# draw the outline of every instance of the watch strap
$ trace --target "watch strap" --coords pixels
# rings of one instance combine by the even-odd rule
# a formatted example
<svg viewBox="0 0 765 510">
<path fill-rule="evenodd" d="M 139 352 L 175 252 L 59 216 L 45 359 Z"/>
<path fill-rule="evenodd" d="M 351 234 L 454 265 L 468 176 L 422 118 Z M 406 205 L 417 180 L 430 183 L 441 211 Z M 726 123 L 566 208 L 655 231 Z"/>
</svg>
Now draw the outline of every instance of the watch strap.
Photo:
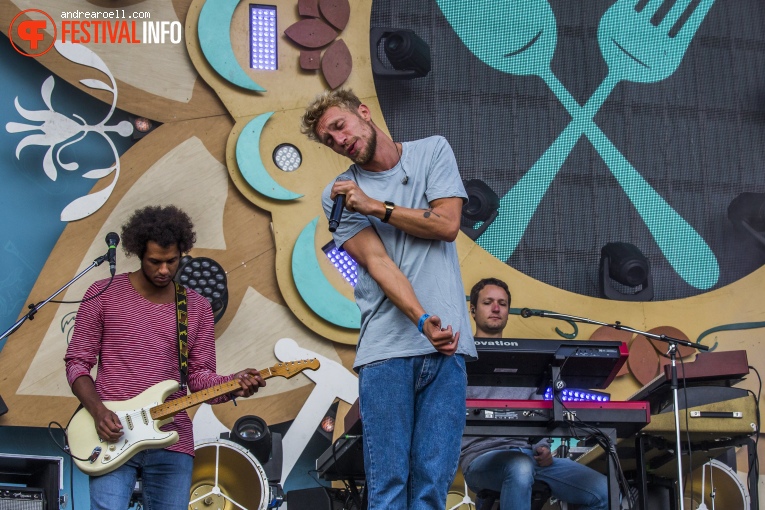
<svg viewBox="0 0 765 510">
<path fill-rule="evenodd" d="M 384 203 L 386 211 L 384 216 L 381 221 L 384 223 L 388 223 L 389 220 L 391 216 L 392 212 L 395 207 L 394 203 L 389 201 L 385 201 Z"/>
</svg>

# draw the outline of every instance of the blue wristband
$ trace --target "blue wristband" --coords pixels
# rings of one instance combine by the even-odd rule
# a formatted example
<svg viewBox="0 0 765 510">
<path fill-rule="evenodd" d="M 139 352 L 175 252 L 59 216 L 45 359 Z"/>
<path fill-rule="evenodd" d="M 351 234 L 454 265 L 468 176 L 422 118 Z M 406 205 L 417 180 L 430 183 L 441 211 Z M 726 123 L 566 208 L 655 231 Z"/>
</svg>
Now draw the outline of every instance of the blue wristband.
<svg viewBox="0 0 765 510">
<path fill-rule="evenodd" d="M 423 334 L 423 329 L 425 321 L 431 316 L 425 312 L 420 318 L 418 322 L 418 331 Z"/>
</svg>

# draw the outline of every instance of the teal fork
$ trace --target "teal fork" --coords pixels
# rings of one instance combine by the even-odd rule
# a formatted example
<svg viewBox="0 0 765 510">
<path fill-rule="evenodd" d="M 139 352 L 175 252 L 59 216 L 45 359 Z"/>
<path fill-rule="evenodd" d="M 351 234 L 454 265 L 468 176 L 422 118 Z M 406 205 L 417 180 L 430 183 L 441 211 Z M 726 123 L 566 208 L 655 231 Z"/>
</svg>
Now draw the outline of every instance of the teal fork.
<svg viewBox="0 0 765 510">
<path fill-rule="evenodd" d="M 584 107 L 580 106 L 552 72 L 550 66 L 557 41 L 556 24 L 553 12 L 546 0 L 517 0 L 513 2 L 486 2 L 480 6 L 449 0 L 438 0 L 444 15 L 469 49 L 480 59 L 500 71 L 518 75 L 535 75 L 541 77 L 573 117 L 572 121 L 534 165 L 501 200 L 499 216 L 478 242 L 498 259 L 507 260 L 515 250 L 541 200 L 582 133 L 586 135 L 632 201 L 664 255 L 682 278 L 698 288 L 710 288 L 719 278 L 719 267 L 712 251 L 694 229 L 645 181 L 594 123 L 592 119 L 620 80 L 650 82 L 664 79 L 676 70 L 691 40 L 714 0 L 706 0 L 697 7 L 674 38 L 667 36 L 691 0 L 679 0 L 657 28 L 650 24 L 650 19 L 662 0 L 652 0 L 639 14 L 635 9 L 637 0 L 619 0 L 602 17 L 598 33 L 601 50 L 609 65 L 609 74 Z M 650 41 L 639 46 L 635 41 Z M 483 11 L 480 18 L 473 14 Z"/>
</svg>

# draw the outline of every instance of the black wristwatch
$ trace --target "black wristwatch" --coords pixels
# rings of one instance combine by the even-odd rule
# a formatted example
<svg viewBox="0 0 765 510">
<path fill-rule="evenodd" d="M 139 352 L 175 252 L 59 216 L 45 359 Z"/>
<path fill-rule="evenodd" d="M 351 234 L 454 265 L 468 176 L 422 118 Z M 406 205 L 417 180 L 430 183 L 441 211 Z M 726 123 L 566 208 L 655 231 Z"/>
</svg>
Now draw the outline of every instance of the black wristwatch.
<svg viewBox="0 0 765 510">
<path fill-rule="evenodd" d="M 384 203 L 386 211 L 384 216 L 381 221 L 384 223 L 388 223 L 389 220 L 392 212 L 395 207 L 394 203 L 389 201 L 385 201 Z"/>
</svg>

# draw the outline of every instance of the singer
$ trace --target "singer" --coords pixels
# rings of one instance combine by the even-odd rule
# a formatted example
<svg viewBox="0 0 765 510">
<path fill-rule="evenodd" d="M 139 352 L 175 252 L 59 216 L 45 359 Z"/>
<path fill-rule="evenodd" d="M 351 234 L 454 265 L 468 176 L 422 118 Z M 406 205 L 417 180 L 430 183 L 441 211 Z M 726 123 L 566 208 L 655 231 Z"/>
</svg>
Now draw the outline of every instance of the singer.
<svg viewBox="0 0 765 510">
<path fill-rule="evenodd" d="M 122 434 L 123 425 L 116 414 L 104 407 L 103 401 L 123 401 L 134 397 L 155 384 L 168 379 L 181 380 L 179 361 L 179 324 L 176 301 L 176 287 L 173 281 L 182 254 L 188 252 L 196 241 L 190 216 L 174 206 L 160 207 L 149 206 L 134 212 L 122 229 L 123 250 L 129 255 L 136 255 L 140 260 L 140 270 L 115 275 L 110 286 L 108 279 L 96 282 L 88 289 L 77 313 L 73 335 L 65 356 L 67 378 L 73 392 L 94 419 L 99 438 L 115 442 Z M 162 429 L 178 431 L 180 440 L 166 449 L 152 449 L 141 451 L 117 469 L 101 476 L 90 476 L 90 509 L 127 509 L 132 495 L 138 471 L 142 471 L 144 507 L 180 510 L 188 509 L 194 452 L 193 425 L 184 410 Z M 242 386 L 233 396 L 248 397 L 266 384 L 256 369 L 249 369 L 227 376 L 216 375 L 213 314 L 209 302 L 191 289 L 186 289 L 187 320 L 187 377 L 189 390 L 197 391 L 237 378 Z M 170 396 L 167 401 L 187 395 L 185 387 Z M 209 401 L 214 404 L 231 400 L 228 395 Z M 96 362 L 98 366 L 95 382 L 89 374 Z"/>
<path fill-rule="evenodd" d="M 345 208 L 333 236 L 337 246 L 346 250 L 359 264 L 359 277 L 354 296 L 361 311 L 362 323 L 354 369 L 358 372 L 369 510 L 407 509 L 418 510 L 445 508 L 448 489 L 455 475 L 464 423 L 466 380 L 465 357 L 476 357 L 455 244 L 460 224 L 462 206 L 467 198 L 451 147 L 443 137 L 436 136 L 408 143 L 396 143 L 372 121 L 370 110 L 349 90 L 336 90 L 319 95 L 303 114 L 302 132 L 352 161 L 352 165 L 323 191 L 324 212 L 329 216 L 336 196 L 345 195 Z"/>
</svg>

